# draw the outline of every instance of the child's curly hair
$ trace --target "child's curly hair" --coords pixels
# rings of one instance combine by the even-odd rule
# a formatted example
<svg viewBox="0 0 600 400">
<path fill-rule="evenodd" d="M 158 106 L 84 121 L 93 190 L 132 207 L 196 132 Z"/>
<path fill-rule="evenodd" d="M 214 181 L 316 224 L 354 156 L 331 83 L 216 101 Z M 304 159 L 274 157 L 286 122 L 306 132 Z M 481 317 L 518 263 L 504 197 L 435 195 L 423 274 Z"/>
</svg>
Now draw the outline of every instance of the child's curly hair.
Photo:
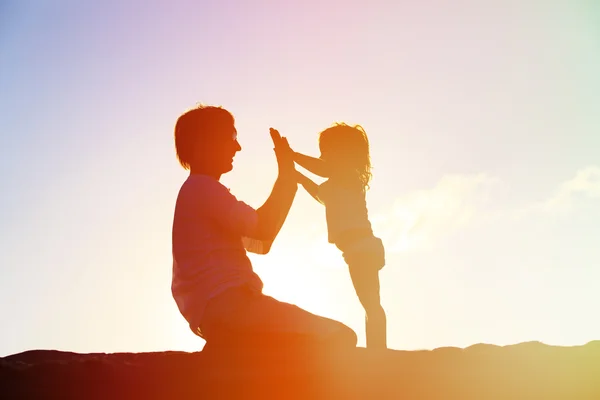
<svg viewBox="0 0 600 400">
<path fill-rule="evenodd" d="M 366 133 L 363 127 L 359 125 L 352 126 L 345 123 L 337 123 L 319 133 L 319 147 L 322 153 L 326 150 L 334 154 L 336 161 L 342 163 L 346 167 L 353 169 L 364 188 L 369 188 L 369 183 L 372 177 L 371 168 L 371 163 L 369 149 L 369 141 Z"/>
</svg>

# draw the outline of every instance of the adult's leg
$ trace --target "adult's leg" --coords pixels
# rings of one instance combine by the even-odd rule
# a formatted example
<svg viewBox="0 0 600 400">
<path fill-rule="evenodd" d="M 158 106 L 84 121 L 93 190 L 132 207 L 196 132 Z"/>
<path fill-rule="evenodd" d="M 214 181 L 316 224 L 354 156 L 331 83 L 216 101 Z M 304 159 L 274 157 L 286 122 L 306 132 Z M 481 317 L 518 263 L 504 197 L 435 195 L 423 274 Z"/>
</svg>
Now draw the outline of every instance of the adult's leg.
<svg viewBox="0 0 600 400">
<path fill-rule="evenodd" d="M 380 286 L 379 273 L 378 269 L 371 267 L 369 261 L 370 255 L 366 254 L 357 261 L 357 263 L 349 264 L 349 270 L 356 293 L 365 311 L 365 323 L 367 347 L 369 348 L 382 349 L 387 348 L 387 326 L 386 315 L 380 300 Z"/>
<path fill-rule="evenodd" d="M 350 328 L 340 322 L 313 314 L 294 305 L 279 301 L 269 296 L 253 291 L 248 288 L 242 287 L 229 290 L 211 301 L 207 307 L 202 328 L 203 334 L 208 342 L 224 343 L 228 345 L 270 347 L 303 345 L 312 346 L 341 347 L 355 347 L 357 340 L 355 332 Z"/>
</svg>

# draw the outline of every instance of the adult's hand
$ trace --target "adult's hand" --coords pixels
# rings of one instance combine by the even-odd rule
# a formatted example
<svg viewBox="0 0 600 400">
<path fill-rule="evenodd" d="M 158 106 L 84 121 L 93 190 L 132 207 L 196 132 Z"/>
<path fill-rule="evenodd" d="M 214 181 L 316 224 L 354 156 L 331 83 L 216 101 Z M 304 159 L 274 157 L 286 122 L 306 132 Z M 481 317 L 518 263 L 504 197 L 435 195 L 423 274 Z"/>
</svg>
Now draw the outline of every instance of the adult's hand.
<svg viewBox="0 0 600 400">
<path fill-rule="evenodd" d="M 274 144 L 274 149 L 277 160 L 279 172 L 279 176 L 286 179 L 290 179 L 296 181 L 296 172 L 294 160 L 294 153 L 290 147 L 286 138 L 281 136 L 279 132 L 275 128 L 270 128 L 270 134 Z"/>
<path fill-rule="evenodd" d="M 297 189 L 297 179 L 295 165 L 293 159 L 293 153 L 286 139 L 281 137 L 278 131 L 271 127 L 270 134 L 274 144 L 274 148 L 277 160 L 279 172 L 271 193 L 263 205 L 257 209 L 258 219 L 258 225 L 255 233 L 251 236 L 254 241 L 248 240 L 244 244 L 247 250 L 262 254 L 268 253 L 288 214 L 294 200 Z"/>
</svg>

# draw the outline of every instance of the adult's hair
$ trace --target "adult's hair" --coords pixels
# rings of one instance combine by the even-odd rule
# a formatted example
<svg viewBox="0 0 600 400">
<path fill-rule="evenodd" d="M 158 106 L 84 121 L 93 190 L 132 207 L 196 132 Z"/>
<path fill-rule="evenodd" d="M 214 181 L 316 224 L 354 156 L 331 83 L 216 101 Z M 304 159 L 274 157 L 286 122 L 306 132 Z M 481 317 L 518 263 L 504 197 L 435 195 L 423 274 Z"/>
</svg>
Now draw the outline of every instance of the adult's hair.
<svg viewBox="0 0 600 400">
<path fill-rule="evenodd" d="M 194 162 L 195 151 L 199 139 L 206 138 L 217 132 L 225 126 L 234 124 L 234 117 L 229 111 L 219 106 L 214 106 L 200 105 L 181 115 L 177 120 L 174 133 L 176 153 L 179 162 L 184 169 L 189 170 Z"/>
</svg>

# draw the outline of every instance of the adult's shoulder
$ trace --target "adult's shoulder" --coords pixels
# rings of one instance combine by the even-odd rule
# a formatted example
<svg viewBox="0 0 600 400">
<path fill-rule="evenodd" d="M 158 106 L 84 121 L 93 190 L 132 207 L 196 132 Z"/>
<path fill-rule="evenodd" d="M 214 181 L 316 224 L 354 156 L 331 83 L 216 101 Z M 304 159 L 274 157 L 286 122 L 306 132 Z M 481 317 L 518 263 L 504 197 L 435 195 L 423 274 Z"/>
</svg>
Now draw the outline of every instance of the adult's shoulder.
<svg viewBox="0 0 600 400">
<path fill-rule="evenodd" d="M 189 198 L 212 198 L 235 197 L 230 193 L 229 189 L 216 179 L 206 175 L 198 175 L 194 174 L 189 176 L 182 186 L 180 193 Z"/>
</svg>

